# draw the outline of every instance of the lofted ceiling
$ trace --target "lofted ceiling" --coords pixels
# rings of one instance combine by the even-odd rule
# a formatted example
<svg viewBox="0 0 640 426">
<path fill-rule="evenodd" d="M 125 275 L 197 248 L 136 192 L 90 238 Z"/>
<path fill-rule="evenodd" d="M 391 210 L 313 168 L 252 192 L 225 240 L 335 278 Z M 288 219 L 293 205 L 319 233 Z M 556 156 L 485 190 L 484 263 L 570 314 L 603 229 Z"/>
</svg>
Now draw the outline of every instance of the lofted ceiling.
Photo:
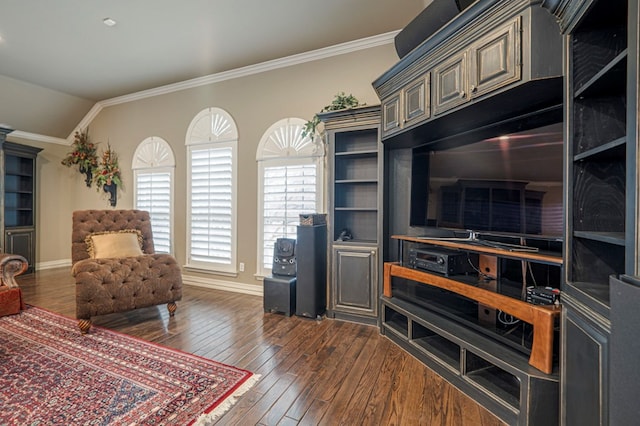
<svg viewBox="0 0 640 426">
<path fill-rule="evenodd" d="M 66 123 L 70 116 L 73 127 L 96 102 L 190 79 L 218 73 L 402 29 L 432 0 L 185 0 L 22 0 L 5 0 L 0 6 L 0 122 L 21 131 L 66 138 L 71 128 Z M 105 18 L 112 18 L 116 24 L 110 27 L 102 23 Z"/>
</svg>

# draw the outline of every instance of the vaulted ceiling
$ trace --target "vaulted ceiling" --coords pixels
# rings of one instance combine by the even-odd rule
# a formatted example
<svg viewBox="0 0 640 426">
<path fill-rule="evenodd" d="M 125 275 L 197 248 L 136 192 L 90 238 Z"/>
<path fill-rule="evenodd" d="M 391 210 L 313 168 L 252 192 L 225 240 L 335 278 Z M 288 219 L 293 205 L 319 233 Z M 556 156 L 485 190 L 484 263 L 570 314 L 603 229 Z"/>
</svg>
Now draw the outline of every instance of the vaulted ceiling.
<svg viewBox="0 0 640 426">
<path fill-rule="evenodd" d="M 432 0 L 190 0 L 39 0 L 15 1 L 2 1 L 0 8 L 0 122 L 20 131 L 64 139 L 96 102 L 190 79 L 218 73 L 402 29 Z M 109 17 L 116 23 L 109 27 L 103 21 Z"/>
</svg>

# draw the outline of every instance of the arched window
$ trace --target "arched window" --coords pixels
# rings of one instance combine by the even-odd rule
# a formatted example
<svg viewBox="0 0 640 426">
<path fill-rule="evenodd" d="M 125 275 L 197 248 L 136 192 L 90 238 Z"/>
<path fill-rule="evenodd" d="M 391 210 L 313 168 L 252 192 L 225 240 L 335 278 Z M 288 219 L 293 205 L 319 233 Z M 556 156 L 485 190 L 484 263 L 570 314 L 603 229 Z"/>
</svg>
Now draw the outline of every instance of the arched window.
<svg viewBox="0 0 640 426">
<path fill-rule="evenodd" d="M 149 211 L 151 219 L 155 252 L 160 253 L 173 253 L 173 190 L 175 159 L 170 146 L 164 139 L 157 137 L 149 137 L 142 141 L 138 146 L 133 156 L 132 167 L 134 174 L 134 208 Z"/>
<path fill-rule="evenodd" d="M 296 238 L 299 215 L 303 213 L 315 213 L 323 210 L 323 168 L 324 148 L 321 141 L 301 136 L 306 121 L 298 118 L 287 118 L 274 123 L 264 134 L 258 147 L 256 157 L 259 167 L 258 180 L 258 210 L 258 275 L 267 276 L 271 271 L 273 256 L 273 249 L 276 239 L 281 237 Z"/>
<path fill-rule="evenodd" d="M 236 156 L 238 135 L 235 123 L 227 112 L 219 108 L 207 108 L 196 115 L 189 126 L 186 136 L 187 155 L 188 161 L 187 266 L 221 272 L 236 273 Z"/>
</svg>

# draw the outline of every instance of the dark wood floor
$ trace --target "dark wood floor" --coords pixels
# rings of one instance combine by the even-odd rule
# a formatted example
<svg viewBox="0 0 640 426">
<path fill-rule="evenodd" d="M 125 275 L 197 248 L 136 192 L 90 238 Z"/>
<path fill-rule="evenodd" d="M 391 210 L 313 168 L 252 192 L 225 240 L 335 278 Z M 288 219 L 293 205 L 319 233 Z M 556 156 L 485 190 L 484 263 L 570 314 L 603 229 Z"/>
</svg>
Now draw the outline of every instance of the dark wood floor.
<svg viewBox="0 0 640 426">
<path fill-rule="evenodd" d="M 170 319 L 165 306 L 148 308 L 122 314 L 114 314 L 94 318 L 94 324 L 252 371 L 262 376 L 259 382 L 247 393 L 218 421 L 219 425 L 465 425 L 481 426 L 499 425 L 503 423 L 379 333 L 379 328 L 331 319 L 315 320 L 263 312 L 262 297 L 186 286 L 175 317 Z M 26 303 L 75 318 L 75 287 L 69 268 L 57 268 L 18 277 Z"/>
</svg>

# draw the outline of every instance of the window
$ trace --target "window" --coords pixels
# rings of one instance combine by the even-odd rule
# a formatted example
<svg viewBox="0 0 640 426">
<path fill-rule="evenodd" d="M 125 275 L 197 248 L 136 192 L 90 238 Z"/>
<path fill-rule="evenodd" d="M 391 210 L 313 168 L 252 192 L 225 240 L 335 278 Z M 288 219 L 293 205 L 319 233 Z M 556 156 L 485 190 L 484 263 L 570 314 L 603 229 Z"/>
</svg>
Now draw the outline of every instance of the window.
<svg viewBox="0 0 640 426">
<path fill-rule="evenodd" d="M 151 219 L 155 253 L 173 253 L 173 186 L 175 163 L 174 155 L 168 143 L 160 137 L 149 137 L 139 144 L 133 156 L 132 167 L 134 174 L 134 208 L 149 211 Z"/>
<path fill-rule="evenodd" d="M 322 210 L 323 157 L 324 153 L 322 141 L 301 137 L 305 121 L 294 117 L 278 121 L 265 132 L 258 147 L 256 156 L 259 166 L 259 199 L 258 204 L 259 212 L 258 263 L 258 275 L 265 276 L 271 272 L 274 243 L 278 237 L 296 238 L 300 214 L 318 212 Z"/>
<path fill-rule="evenodd" d="M 187 266 L 220 272 L 236 273 L 236 165 L 237 131 L 234 121 L 228 113 L 218 108 L 209 108 L 200 112 L 192 121 L 187 132 L 186 142 L 188 154 L 188 193 Z"/>
</svg>

